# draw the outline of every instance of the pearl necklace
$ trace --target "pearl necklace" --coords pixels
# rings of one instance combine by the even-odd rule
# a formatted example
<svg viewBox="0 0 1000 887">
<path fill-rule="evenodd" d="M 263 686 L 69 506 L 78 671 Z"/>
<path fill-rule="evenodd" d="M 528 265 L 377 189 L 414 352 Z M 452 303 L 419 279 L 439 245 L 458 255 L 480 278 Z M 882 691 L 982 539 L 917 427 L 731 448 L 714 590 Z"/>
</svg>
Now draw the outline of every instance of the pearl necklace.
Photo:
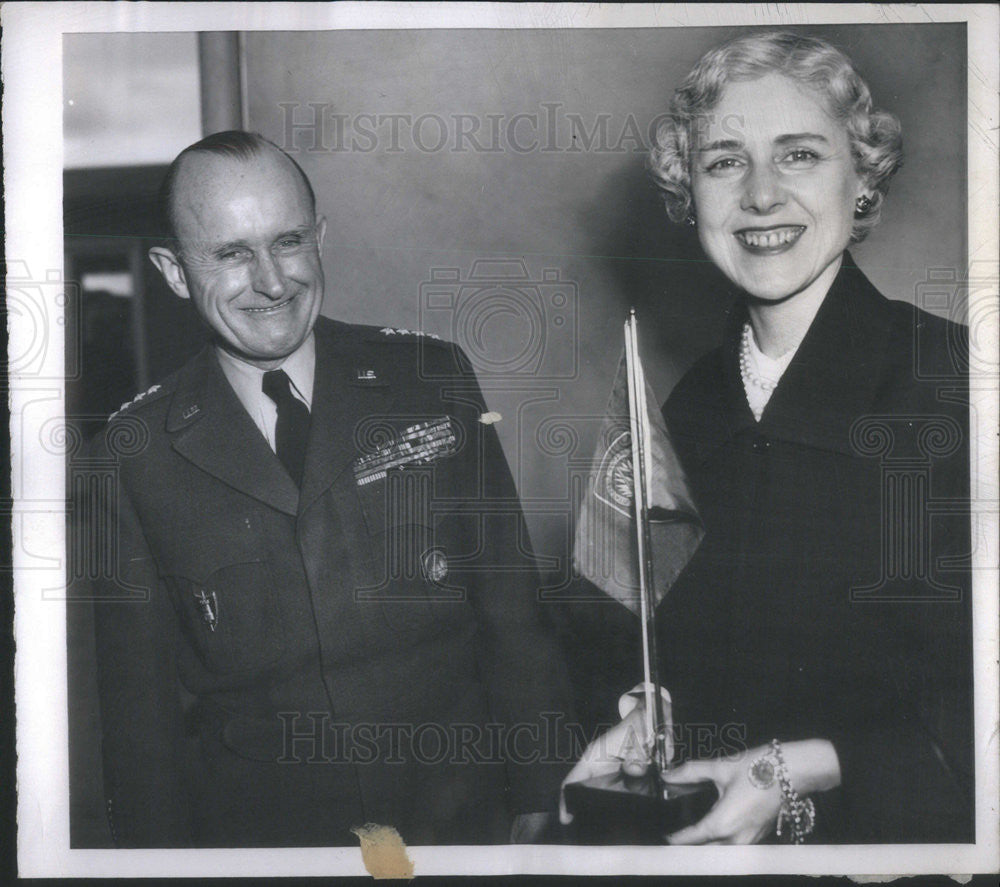
<svg viewBox="0 0 1000 887">
<path fill-rule="evenodd" d="M 744 388 L 751 385 L 763 391 L 769 392 L 775 389 L 779 380 L 771 377 L 760 375 L 758 366 L 751 353 L 751 341 L 752 331 L 749 323 L 745 323 L 742 332 L 739 363 Z"/>
</svg>

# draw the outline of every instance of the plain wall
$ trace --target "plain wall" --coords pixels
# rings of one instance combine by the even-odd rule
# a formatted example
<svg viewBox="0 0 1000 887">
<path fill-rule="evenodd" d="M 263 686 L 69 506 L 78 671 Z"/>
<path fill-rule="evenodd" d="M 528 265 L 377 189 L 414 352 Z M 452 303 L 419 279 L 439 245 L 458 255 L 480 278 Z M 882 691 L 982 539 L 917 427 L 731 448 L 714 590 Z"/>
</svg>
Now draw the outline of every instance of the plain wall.
<svg viewBox="0 0 1000 887">
<path fill-rule="evenodd" d="M 424 330 L 461 342 L 474 360 L 491 406 L 505 417 L 498 426 L 545 569 L 566 570 L 570 519 L 568 478 L 574 464 L 589 460 L 622 345 L 621 324 L 630 305 L 637 309 L 646 371 L 661 401 L 695 358 L 716 344 L 726 303 L 720 279 L 707 263 L 691 230 L 670 225 L 644 169 L 647 127 L 666 108 L 673 89 L 705 50 L 746 28 L 670 28 L 657 30 L 541 30 L 248 32 L 245 62 L 250 125 L 292 152 L 310 177 L 329 225 L 324 257 L 328 285 L 324 313 L 344 320 Z M 919 300 L 919 285 L 932 270 L 966 267 L 966 84 L 965 25 L 818 26 L 799 30 L 833 41 L 850 55 L 870 85 L 876 103 L 902 118 L 906 164 L 893 182 L 880 227 L 851 253 L 889 298 Z M 520 259 L 529 279 L 503 283 L 519 266 L 484 267 L 478 285 L 467 282 L 476 260 Z M 321 134 L 300 126 L 289 141 L 288 122 L 308 123 L 318 111 L 327 124 Z M 603 114 L 607 124 L 606 144 L 584 144 Z M 478 122 L 481 151 L 458 137 Z M 413 123 L 428 114 L 418 134 L 426 151 L 414 144 Z M 457 281 L 430 284 L 437 268 Z M 390 120 L 373 115 L 401 115 L 395 141 Z M 583 121 L 574 146 L 571 114 Z M 965 319 L 960 305 L 950 315 Z"/>
</svg>

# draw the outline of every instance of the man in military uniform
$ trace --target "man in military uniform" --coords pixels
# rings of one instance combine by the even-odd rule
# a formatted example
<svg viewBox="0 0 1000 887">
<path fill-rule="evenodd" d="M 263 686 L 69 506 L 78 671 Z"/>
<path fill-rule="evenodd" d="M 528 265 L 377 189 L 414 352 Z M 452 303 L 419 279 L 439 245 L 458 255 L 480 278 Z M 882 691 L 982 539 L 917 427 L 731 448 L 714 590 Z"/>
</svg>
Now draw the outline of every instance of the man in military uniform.
<svg viewBox="0 0 1000 887">
<path fill-rule="evenodd" d="M 234 132 L 212 135 L 178 155 L 163 187 L 172 240 L 149 253 L 174 293 L 192 302 L 214 340 L 186 366 L 113 416 L 91 454 L 115 462 L 120 483 L 109 501 L 118 549 L 116 576 L 95 588 L 95 614 L 109 820 L 119 846 L 295 846 L 353 844 L 350 829 L 369 821 L 394 826 L 408 844 L 492 843 L 532 834 L 555 804 L 563 767 L 556 765 L 551 726 L 566 706 L 564 666 L 539 614 L 532 560 L 512 479 L 477 385 L 457 348 L 418 334 L 348 325 L 319 316 L 325 288 L 320 256 L 326 227 L 305 174 L 285 153 L 258 135 Z"/>
</svg>

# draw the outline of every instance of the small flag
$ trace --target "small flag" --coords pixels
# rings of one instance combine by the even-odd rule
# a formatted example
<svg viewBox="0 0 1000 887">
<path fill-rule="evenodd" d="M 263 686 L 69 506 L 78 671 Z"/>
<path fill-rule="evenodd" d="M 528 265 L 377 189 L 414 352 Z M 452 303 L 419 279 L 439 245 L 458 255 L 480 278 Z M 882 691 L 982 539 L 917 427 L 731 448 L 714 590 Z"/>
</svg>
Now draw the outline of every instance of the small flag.
<svg viewBox="0 0 1000 887">
<path fill-rule="evenodd" d="M 594 461 L 577 521 L 573 560 L 580 575 L 639 615 L 641 595 L 636 522 L 626 354 L 623 352 L 599 435 Z M 636 356 L 636 372 L 645 396 L 641 398 L 647 419 L 636 423 L 648 436 L 644 446 L 646 469 L 646 495 L 651 546 L 653 607 L 661 602 L 696 550 L 704 534 L 681 464 L 674 450 L 657 403 Z"/>
</svg>

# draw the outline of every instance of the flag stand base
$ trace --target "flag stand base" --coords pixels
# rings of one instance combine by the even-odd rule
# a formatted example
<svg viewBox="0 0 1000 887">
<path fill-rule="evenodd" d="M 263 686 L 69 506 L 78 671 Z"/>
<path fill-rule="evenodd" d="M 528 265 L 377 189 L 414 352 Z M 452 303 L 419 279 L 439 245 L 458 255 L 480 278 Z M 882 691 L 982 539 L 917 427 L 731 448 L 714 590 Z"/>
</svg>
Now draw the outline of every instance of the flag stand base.
<svg viewBox="0 0 1000 887">
<path fill-rule="evenodd" d="M 634 844 L 664 844 L 664 836 L 702 819 L 718 798 L 718 792 L 712 781 L 673 785 L 662 782 L 654 767 L 646 776 L 628 777 L 620 771 L 580 782 L 567 784 L 564 789 L 567 808 L 574 817 L 573 825 L 576 843 L 607 845 Z"/>
</svg>

